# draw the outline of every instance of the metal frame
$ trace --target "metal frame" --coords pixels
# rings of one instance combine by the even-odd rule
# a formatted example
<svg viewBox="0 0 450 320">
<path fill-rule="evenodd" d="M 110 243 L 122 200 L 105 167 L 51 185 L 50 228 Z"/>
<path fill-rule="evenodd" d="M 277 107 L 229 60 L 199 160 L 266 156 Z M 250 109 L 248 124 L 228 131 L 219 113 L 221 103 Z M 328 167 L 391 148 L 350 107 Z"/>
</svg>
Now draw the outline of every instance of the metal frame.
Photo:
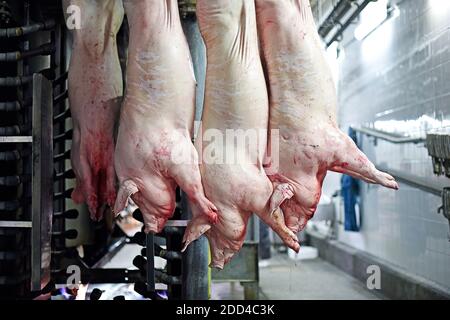
<svg viewBox="0 0 450 320">
<path fill-rule="evenodd" d="M 50 259 L 51 255 L 50 242 L 51 221 L 53 212 L 52 188 L 53 184 L 53 166 L 48 166 L 53 160 L 53 110 L 52 87 L 52 83 L 41 74 L 35 74 L 33 78 L 33 114 L 32 118 L 33 136 L 11 137 L 1 137 L 11 139 L 0 139 L 0 142 L 13 143 L 28 143 L 32 142 L 32 212 L 31 221 L 0 221 L 0 228 L 31 228 L 31 291 L 38 291 L 42 289 L 43 280 L 50 278 Z"/>
<path fill-rule="evenodd" d="M 53 166 L 48 164 L 53 164 L 53 108 L 52 85 L 50 81 L 40 74 L 35 74 L 33 82 L 33 134 L 32 157 L 33 161 L 32 170 L 32 211 L 31 276 L 31 291 L 37 291 L 42 289 L 41 284 L 45 286 L 44 279 L 50 279 L 50 264 L 51 250 L 50 237 L 52 221 L 53 207 L 53 200 L 52 196 L 53 184 Z"/>
<path fill-rule="evenodd" d="M 258 241 L 246 241 L 241 249 L 225 267 L 221 270 L 213 269 L 211 273 L 213 281 L 220 282 L 240 282 L 244 288 L 244 298 L 247 300 L 257 300 L 259 297 L 259 277 L 258 254 Z"/>
</svg>

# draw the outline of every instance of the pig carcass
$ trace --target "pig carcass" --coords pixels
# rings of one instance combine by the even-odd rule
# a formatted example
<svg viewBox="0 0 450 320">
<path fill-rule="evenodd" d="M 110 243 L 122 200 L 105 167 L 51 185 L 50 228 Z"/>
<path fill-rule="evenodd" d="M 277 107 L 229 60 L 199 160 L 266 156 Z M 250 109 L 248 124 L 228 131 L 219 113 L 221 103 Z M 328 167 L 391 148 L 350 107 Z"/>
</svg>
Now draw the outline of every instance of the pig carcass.
<svg viewBox="0 0 450 320">
<path fill-rule="evenodd" d="M 205 197 L 200 177 L 198 155 L 192 141 L 195 105 L 195 92 L 196 84 L 189 49 L 182 28 L 176 0 L 127 0 L 124 4 L 130 28 L 130 37 L 128 57 L 126 94 L 121 112 L 117 145 L 115 155 L 115 165 L 120 185 L 114 210 L 116 214 L 123 210 L 130 196 L 142 212 L 146 232 L 161 232 L 166 222 L 173 214 L 175 207 L 175 192 L 177 184 L 187 194 L 193 211 L 207 218 L 209 222 L 214 223 L 216 219 L 216 207 Z"/>
<path fill-rule="evenodd" d="M 281 205 L 287 226 L 295 233 L 303 229 L 307 222 L 313 215 L 320 199 L 323 180 L 328 170 L 347 174 L 370 183 L 376 183 L 392 189 L 398 189 L 398 185 L 392 176 L 377 170 L 374 166 L 349 137 L 339 130 L 336 119 L 337 98 L 331 72 L 323 54 L 323 48 L 314 22 L 309 0 L 256 0 L 256 12 L 258 28 L 264 59 L 267 66 L 270 95 L 270 130 L 279 130 L 279 146 L 280 154 L 278 171 L 269 176 L 274 184 L 288 184 L 295 195 Z"/>
<path fill-rule="evenodd" d="M 275 190 L 265 173 L 263 166 L 266 151 L 269 110 L 267 90 L 259 53 L 254 0 L 197 0 L 197 14 L 200 30 L 207 48 L 207 65 L 205 98 L 201 130 L 202 159 L 201 174 L 206 196 L 218 207 L 218 221 L 214 226 L 203 216 L 195 215 L 187 228 L 184 239 L 187 245 L 204 233 L 210 242 L 212 257 L 211 267 L 222 268 L 242 246 L 245 236 L 248 219 L 252 213 L 256 213 L 277 232 L 287 245 L 296 250 L 300 247 L 295 234 L 286 227 L 279 205 L 293 194 L 288 185 L 278 184 Z"/>
<path fill-rule="evenodd" d="M 124 12 L 121 0 L 92 1 L 78 0 L 65 0 L 64 5 L 66 13 L 80 14 L 77 16 L 67 16 L 68 20 L 73 22 L 73 45 L 70 62 L 68 80 L 70 109 L 73 122 L 73 137 L 71 153 L 71 162 L 76 178 L 76 186 L 72 194 L 72 199 L 77 203 L 87 203 L 92 219 L 101 220 L 106 205 L 113 206 L 116 198 L 115 173 L 113 164 L 114 144 L 114 128 L 119 112 L 123 88 L 122 76 L 116 42 L 116 36 L 123 20 Z"/>
</svg>

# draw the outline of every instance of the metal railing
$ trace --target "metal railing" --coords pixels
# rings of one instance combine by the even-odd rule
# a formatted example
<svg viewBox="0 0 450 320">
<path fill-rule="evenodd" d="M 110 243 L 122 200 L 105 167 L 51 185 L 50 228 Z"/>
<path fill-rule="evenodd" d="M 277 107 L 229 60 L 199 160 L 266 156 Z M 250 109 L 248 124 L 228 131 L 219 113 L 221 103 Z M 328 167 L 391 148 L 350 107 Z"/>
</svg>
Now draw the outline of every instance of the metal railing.
<svg viewBox="0 0 450 320">
<path fill-rule="evenodd" d="M 377 165 L 377 168 L 380 170 L 390 174 L 399 181 L 426 192 L 438 196 L 442 196 L 443 189 L 449 185 L 435 179 L 429 179 L 425 178 L 399 170 L 388 168 L 381 165 Z"/>
<path fill-rule="evenodd" d="M 373 137 L 390 142 L 395 144 L 416 143 L 421 143 L 426 141 L 426 138 L 422 137 L 403 136 L 387 132 L 371 128 L 366 127 L 354 126 L 350 127 L 357 132 Z"/>
</svg>

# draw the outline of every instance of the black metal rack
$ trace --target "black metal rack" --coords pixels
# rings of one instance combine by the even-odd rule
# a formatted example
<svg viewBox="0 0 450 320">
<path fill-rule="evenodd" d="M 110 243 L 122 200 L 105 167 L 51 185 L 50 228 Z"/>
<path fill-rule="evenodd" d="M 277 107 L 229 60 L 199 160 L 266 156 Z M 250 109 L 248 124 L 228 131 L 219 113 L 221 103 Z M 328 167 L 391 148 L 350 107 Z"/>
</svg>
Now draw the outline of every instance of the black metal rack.
<svg viewBox="0 0 450 320">
<path fill-rule="evenodd" d="M 206 299 L 208 294 L 207 281 L 207 261 L 205 257 L 206 244 L 204 240 L 191 245 L 185 254 L 181 253 L 183 232 L 190 215 L 185 196 L 178 190 L 176 214 L 161 234 L 149 235 L 140 232 L 131 238 L 116 230 L 113 238 L 105 231 L 105 222 L 95 223 L 96 245 L 85 246 L 85 257 L 81 259 L 76 249 L 68 246 L 66 240 L 79 237 L 77 230 L 67 228 L 66 221 L 80 216 L 79 210 L 66 207 L 72 192 L 67 181 L 75 178 L 69 164 L 72 130 L 67 125 L 71 117 L 68 101 L 67 74 L 68 38 L 63 19 L 61 3 L 43 0 L 39 5 L 30 0 L 18 1 L 0 1 L 0 107 L 0 297 L 32 298 L 53 291 L 56 284 L 67 285 L 67 266 L 76 265 L 81 269 L 81 283 L 135 283 L 135 291 L 150 299 Z M 134 262 L 139 270 L 115 269 L 103 269 L 95 267 L 95 263 L 107 255 L 111 247 L 121 248 L 127 241 L 142 244 L 143 250 Z M 123 69 L 126 65 L 127 28 L 125 24 L 118 37 L 120 58 Z M 164 270 L 154 269 L 154 256 L 158 256 L 168 261 Z M 142 219 L 139 210 L 134 213 L 135 218 Z M 195 254 L 202 252 L 202 259 L 196 259 Z M 167 294 L 158 294 L 166 286 Z"/>
<path fill-rule="evenodd" d="M 51 169 L 48 165 L 48 158 L 52 156 L 51 136 L 52 93 L 51 84 L 53 57 L 49 61 L 41 58 L 54 54 L 53 44 L 55 23 L 39 14 L 35 17 L 43 22 L 34 23 L 30 17 L 36 9 L 28 0 L 21 3 L 1 1 L 0 6 L 0 94 L 1 132 L 0 143 L 2 188 L 0 203 L 0 274 L 0 297 L 32 297 L 43 292 L 49 280 L 49 267 L 50 257 L 49 238 L 50 218 L 53 211 L 51 201 L 52 180 Z"/>
</svg>

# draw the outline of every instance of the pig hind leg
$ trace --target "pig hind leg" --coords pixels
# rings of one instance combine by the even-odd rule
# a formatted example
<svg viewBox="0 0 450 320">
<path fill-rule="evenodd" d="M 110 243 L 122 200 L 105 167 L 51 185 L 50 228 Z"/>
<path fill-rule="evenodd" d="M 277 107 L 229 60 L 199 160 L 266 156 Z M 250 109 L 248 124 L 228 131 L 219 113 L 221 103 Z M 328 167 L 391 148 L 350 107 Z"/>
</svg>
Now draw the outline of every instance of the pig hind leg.
<svg viewBox="0 0 450 320">
<path fill-rule="evenodd" d="M 187 162 L 178 164 L 171 164 L 169 175 L 174 179 L 177 184 L 187 195 L 190 201 L 191 206 L 200 214 L 205 215 L 209 220 L 213 224 L 217 222 L 217 208 L 213 203 L 206 198 L 203 186 L 201 181 L 201 177 L 198 164 L 198 158 L 194 147 L 189 140 L 187 143 L 189 143 L 190 158 Z"/>
<path fill-rule="evenodd" d="M 398 189 L 398 185 L 392 176 L 376 169 L 372 162 L 368 159 L 364 153 L 358 149 L 358 148 L 351 138 L 343 134 L 342 133 L 343 141 L 342 148 L 338 151 L 337 158 L 338 160 L 329 170 L 346 174 L 363 180 L 369 183 L 379 184 L 392 189 Z"/>
</svg>

